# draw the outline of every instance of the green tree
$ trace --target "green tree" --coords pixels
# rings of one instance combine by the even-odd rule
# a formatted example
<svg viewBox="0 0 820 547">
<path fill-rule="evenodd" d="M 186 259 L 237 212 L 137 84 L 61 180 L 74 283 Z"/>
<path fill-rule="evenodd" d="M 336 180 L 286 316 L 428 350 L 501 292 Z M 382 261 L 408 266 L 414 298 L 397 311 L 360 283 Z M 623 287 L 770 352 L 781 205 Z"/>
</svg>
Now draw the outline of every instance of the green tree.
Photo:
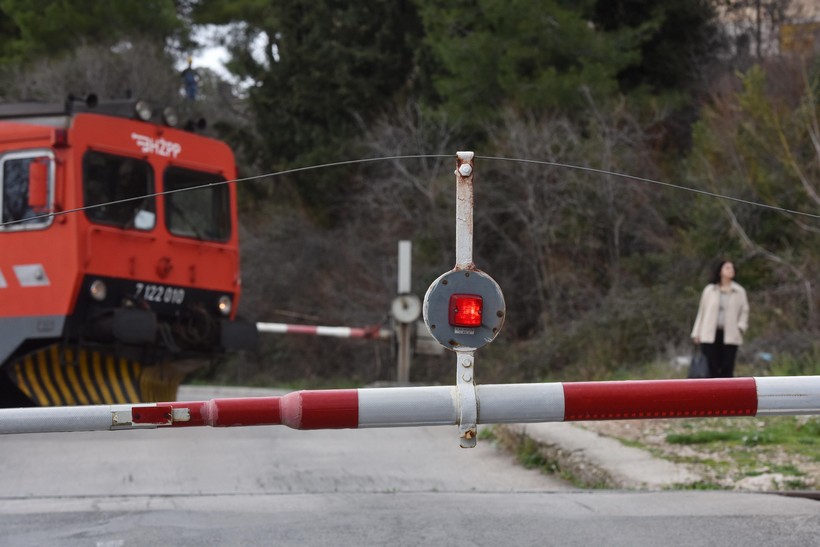
<svg viewBox="0 0 820 547">
<path fill-rule="evenodd" d="M 417 0 L 425 31 L 424 45 L 429 49 L 432 62 L 421 68 L 434 73 L 430 77 L 444 109 L 462 121 L 494 119 L 503 106 L 540 114 L 552 111 L 577 113 L 586 107 L 589 93 L 597 97 L 609 97 L 618 92 L 616 75 L 638 59 L 636 33 L 629 29 L 599 32 L 585 16 L 592 2 L 571 3 L 558 0 L 460 0 L 456 2 L 437 0 Z"/>
<path fill-rule="evenodd" d="M 599 29 L 609 32 L 632 28 L 640 37 L 638 47 L 640 55 L 634 62 L 622 68 L 617 76 L 622 91 L 627 93 L 643 86 L 652 94 L 668 93 L 672 91 L 691 91 L 699 79 L 705 65 L 722 50 L 722 36 L 717 24 L 716 14 L 710 0 L 597 0 L 591 8 L 589 15 Z"/>
<path fill-rule="evenodd" d="M 413 42 L 419 31 L 414 9 L 410 3 L 385 0 L 363 3 L 334 0 L 276 3 L 250 1 L 230 3 L 204 1 L 193 12 L 195 22 L 233 25 L 225 40 L 234 57 L 228 67 L 240 77 L 254 83 L 247 90 L 261 140 L 262 155 L 268 165 L 282 168 L 320 163 L 347 158 L 350 140 L 388 107 L 407 82 L 412 68 Z M 351 190 L 348 175 L 336 171 L 331 178 L 320 173 L 296 179 L 296 186 L 305 203 L 322 215 L 333 217 L 331 209 L 344 201 L 344 195 Z"/>
<path fill-rule="evenodd" d="M 164 43 L 165 39 L 171 37 L 182 39 L 185 33 L 183 20 L 178 17 L 175 4 L 164 0 L 119 1 L 115 2 L 104 0 L 0 0 L 0 62 L 27 60 L 40 56 L 57 57 L 83 44 L 100 44 L 113 45 L 134 36 L 150 37 Z"/>
</svg>

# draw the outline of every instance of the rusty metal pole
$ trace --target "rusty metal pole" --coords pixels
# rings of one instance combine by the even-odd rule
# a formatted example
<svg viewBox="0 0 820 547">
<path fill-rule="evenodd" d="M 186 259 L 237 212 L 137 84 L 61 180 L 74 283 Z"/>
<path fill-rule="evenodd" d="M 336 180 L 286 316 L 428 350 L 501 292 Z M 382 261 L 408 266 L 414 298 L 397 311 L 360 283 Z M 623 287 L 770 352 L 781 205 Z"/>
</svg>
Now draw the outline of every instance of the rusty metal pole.
<svg viewBox="0 0 820 547">
<path fill-rule="evenodd" d="M 470 270 L 475 269 L 472 253 L 473 249 L 473 207 L 474 203 L 473 188 L 473 152 L 457 152 L 456 183 L 456 270 Z"/>
<path fill-rule="evenodd" d="M 473 208 L 474 204 L 473 185 L 473 163 L 474 153 L 470 151 L 458 151 L 455 174 L 456 178 L 456 259 L 455 270 L 474 270 L 473 253 Z M 475 348 L 456 349 L 457 361 L 456 384 L 458 396 L 459 420 L 459 439 L 461 448 L 471 448 L 476 446 L 477 434 L 478 403 L 474 378 Z"/>
</svg>

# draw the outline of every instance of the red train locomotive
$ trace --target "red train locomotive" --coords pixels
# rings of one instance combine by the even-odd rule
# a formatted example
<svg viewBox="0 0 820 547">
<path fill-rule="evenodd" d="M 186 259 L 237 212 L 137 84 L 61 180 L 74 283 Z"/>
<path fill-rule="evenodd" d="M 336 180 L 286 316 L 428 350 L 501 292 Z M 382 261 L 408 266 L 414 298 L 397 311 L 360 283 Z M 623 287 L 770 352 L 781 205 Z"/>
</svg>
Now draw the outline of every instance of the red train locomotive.
<svg viewBox="0 0 820 547">
<path fill-rule="evenodd" d="M 254 348 L 257 334 L 255 325 L 236 319 L 241 286 L 235 185 L 219 183 L 236 178 L 233 153 L 225 143 L 170 126 L 173 117 L 168 110 L 161 121 L 144 101 L 99 102 L 92 96 L 84 102 L 71 100 L 59 105 L 31 104 L 0 105 L 0 406 L 97 404 L 175 399 L 178 384 L 188 372 L 225 350 Z"/>
</svg>

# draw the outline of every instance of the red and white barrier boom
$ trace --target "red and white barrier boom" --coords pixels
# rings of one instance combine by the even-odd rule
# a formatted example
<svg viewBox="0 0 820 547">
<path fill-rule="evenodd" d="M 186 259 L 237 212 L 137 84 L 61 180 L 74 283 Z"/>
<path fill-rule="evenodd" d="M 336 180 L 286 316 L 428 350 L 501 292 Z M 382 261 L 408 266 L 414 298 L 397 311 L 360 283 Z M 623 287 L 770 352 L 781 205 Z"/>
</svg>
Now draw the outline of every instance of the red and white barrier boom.
<svg viewBox="0 0 820 547">
<path fill-rule="evenodd" d="M 383 339 L 390 338 L 391 334 L 390 330 L 384 329 L 377 325 L 360 328 L 356 327 L 332 326 L 321 326 L 294 324 L 259 322 L 256 324 L 258 332 L 267 333 L 283 334 L 288 333 L 335 337 L 340 338 L 352 338 Z"/>
<path fill-rule="evenodd" d="M 446 425 L 461 425 L 458 388 L 454 386 L 414 387 L 300 391 L 277 397 L 213 399 L 207 401 L 41 408 L 0 409 L 0 434 L 142 429 L 162 427 L 283 425 L 301 430 Z M 820 414 L 820 376 L 715 379 L 480 385 L 476 389 L 476 420 L 484 424 L 607 420 Z"/>
<path fill-rule="evenodd" d="M 475 350 L 493 340 L 503 325 L 506 312 L 503 296 L 496 283 L 472 263 L 472 152 L 458 152 L 456 167 L 457 196 L 456 266 L 432 283 L 423 302 L 424 319 L 433 337 L 445 347 L 454 351 L 457 357 L 457 383 L 451 386 L 298 391 L 279 397 L 216 399 L 205 401 L 99 406 L 9 409 L 0 410 L 0 434 L 156 428 L 160 427 L 282 425 L 297 429 L 321 429 L 453 425 L 459 426 L 461 447 L 475 446 L 477 424 L 605 420 L 820 414 L 820 376 L 565 383 L 478 385 L 474 384 Z"/>
</svg>

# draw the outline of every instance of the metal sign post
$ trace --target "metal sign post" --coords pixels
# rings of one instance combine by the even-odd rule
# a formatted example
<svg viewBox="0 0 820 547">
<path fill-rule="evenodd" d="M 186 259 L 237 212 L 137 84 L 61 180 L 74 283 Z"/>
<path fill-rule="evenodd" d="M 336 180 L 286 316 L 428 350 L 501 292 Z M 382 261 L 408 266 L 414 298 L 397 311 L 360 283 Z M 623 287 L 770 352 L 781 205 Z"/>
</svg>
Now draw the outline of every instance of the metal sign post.
<svg viewBox="0 0 820 547">
<path fill-rule="evenodd" d="M 411 337 L 413 324 L 419 316 L 421 311 L 421 303 L 417 296 L 411 293 L 411 266 L 412 242 L 405 240 L 401 240 L 398 247 L 398 277 L 397 296 L 394 300 L 391 307 L 391 314 L 396 322 L 397 350 L 397 384 L 402 385 L 408 385 L 411 359 Z"/>
</svg>

